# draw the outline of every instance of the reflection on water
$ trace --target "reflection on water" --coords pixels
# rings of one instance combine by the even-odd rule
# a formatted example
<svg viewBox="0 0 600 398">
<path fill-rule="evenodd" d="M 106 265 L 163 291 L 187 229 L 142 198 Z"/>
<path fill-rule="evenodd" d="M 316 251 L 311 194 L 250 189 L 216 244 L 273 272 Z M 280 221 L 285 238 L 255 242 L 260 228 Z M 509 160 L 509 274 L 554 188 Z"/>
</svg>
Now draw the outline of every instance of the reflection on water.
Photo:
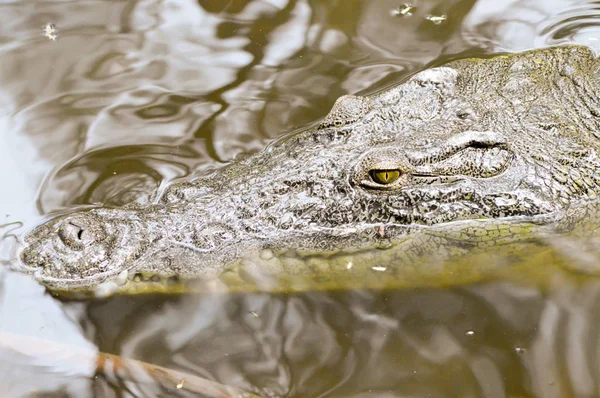
<svg viewBox="0 0 600 398">
<path fill-rule="evenodd" d="M 460 397 L 595 396 L 599 393 L 597 352 L 600 336 L 598 328 L 600 284 L 592 283 L 574 289 L 569 287 L 547 296 L 532 288 L 498 284 L 448 290 L 428 290 L 374 293 L 363 291 L 276 296 L 264 294 L 134 298 L 122 297 L 82 305 L 73 303 L 63 305 L 63 314 L 48 296 L 37 305 L 47 313 L 46 319 L 25 319 L 7 308 L 18 304 L 10 297 L 4 296 L 0 310 L 3 319 L 0 346 L 3 397 L 11 391 L 25 392 L 63 388 L 74 396 L 83 396 L 93 391 L 100 396 L 112 396 L 115 387 L 135 396 L 153 396 L 162 390 L 176 395 L 177 378 L 155 373 L 144 367 L 116 374 L 109 368 L 93 377 L 97 352 L 81 335 L 90 339 L 100 350 L 173 369 L 176 375 L 191 375 L 263 396 L 406 397 Z M 180 377 L 191 387 L 194 380 L 189 376 Z M 149 375 L 154 375 L 155 383 L 148 383 Z M 28 303 L 20 307 L 32 311 Z M 48 329 L 35 334 L 37 328 Z"/>
<path fill-rule="evenodd" d="M 600 40 L 600 10 L 597 2 L 578 0 L 420 0 L 402 14 L 403 2 L 388 0 L 364 1 L 240 1 L 142 0 L 138 1 L 34 2 L 5 2 L 0 5 L 0 129 L 4 132 L 0 153 L 0 176 L 5 193 L 0 196 L 0 262 L 8 264 L 17 236 L 47 213 L 74 206 L 101 203 L 118 205 L 134 200 L 147 201 L 157 186 L 188 175 L 205 173 L 244 152 L 257 151 L 273 138 L 307 126 L 326 114 L 337 97 L 347 93 L 369 93 L 391 84 L 429 64 L 460 55 L 481 54 L 576 42 L 597 48 Z M 566 282 L 552 291 L 498 283 L 459 288 L 387 292 L 352 291 L 331 293 L 122 297 L 92 302 L 61 302 L 48 295 L 28 277 L 0 268 L 0 396 L 196 396 L 192 388 L 236 388 L 261 396 L 340 397 L 600 397 L 598 280 L 575 286 Z M 141 361 L 112 366 L 118 360 L 101 352 Z"/>
<path fill-rule="evenodd" d="M 575 43 L 586 45 L 596 49 L 600 49 L 600 25 L 597 18 L 600 12 L 600 6 L 597 1 L 555 0 L 550 1 L 520 0 L 497 1 L 491 0 L 478 0 L 466 19 L 464 29 L 464 37 L 472 45 L 478 46 L 497 51 L 520 51 L 528 49 L 560 44 Z"/>
</svg>

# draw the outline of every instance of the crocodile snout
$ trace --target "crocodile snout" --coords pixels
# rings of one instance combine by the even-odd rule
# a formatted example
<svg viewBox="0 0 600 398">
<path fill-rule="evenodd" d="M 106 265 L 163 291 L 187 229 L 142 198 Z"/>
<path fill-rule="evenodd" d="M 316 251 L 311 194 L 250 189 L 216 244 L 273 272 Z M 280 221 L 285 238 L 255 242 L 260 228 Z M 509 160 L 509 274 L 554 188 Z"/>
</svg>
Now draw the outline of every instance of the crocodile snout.
<svg viewBox="0 0 600 398">
<path fill-rule="evenodd" d="M 20 252 L 21 265 L 23 270 L 34 273 L 39 280 L 47 280 L 72 278 L 76 276 L 82 278 L 112 271 L 107 261 L 112 257 L 116 240 L 120 234 L 116 234 L 107 230 L 107 222 L 92 210 L 64 215 L 39 226 L 26 235 L 23 246 Z"/>
</svg>

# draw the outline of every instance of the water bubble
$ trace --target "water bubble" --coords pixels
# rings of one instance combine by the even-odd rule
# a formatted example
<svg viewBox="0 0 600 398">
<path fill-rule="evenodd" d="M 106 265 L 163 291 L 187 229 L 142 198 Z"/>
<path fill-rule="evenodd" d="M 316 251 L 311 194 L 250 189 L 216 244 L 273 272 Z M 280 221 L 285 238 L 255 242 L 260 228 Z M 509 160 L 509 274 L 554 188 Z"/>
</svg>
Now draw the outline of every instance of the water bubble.
<svg viewBox="0 0 600 398">
<path fill-rule="evenodd" d="M 387 270 L 387 267 L 381 266 L 375 266 L 371 267 L 371 269 L 378 272 L 382 272 Z"/>
<path fill-rule="evenodd" d="M 401 6 L 390 11 L 390 15 L 393 17 L 408 17 L 413 15 L 413 13 L 416 9 L 412 4 L 406 3 Z"/>
<path fill-rule="evenodd" d="M 354 262 L 350 261 L 346 264 L 346 269 L 349 270 L 353 267 L 353 263 Z"/>
<path fill-rule="evenodd" d="M 466 332 L 466 335 L 470 337 L 474 336 L 475 332 L 472 330 L 470 330 Z"/>
<path fill-rule="evenodd" d="M 515 352 L 519 354 L 521 354 L 525 352 L 525 349 L 521 347 L 515 347 Z"/>
<path fill-rule="evenodd" d="M 433 15 L 429 15 L 425 18 L 434 24 L 436 25 L 440 25 L 441 24 L 447 20 L 447 16 L 445 15 L 438 15 L 440 16 Z"/>
</svg>

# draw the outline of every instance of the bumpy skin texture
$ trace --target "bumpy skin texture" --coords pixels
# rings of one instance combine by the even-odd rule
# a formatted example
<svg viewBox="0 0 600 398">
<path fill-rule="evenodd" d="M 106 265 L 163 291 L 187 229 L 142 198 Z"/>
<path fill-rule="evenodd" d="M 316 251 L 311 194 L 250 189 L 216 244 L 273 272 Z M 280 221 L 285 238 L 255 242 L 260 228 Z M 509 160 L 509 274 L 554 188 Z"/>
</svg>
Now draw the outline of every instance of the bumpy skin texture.
<svg viewBox="0 0 600 398">
<path fill-rule="evenodd" d="M 155 204 L 146 207 L 100 208 L 72 213 L 49 221 L 27 235 L 21 254 L 23 269 L 34 272 L 38 280 L 55 290 L 90 289 L 119 274 L 121 279 L 191 278 L 212 279 L 235 267 L 240 273 L 270 268 L 269 273 L 308 274 L 333 270 L 335 261 L 321 269 L 305 259 L 311 254 L 334 255 L 378 247 L 395 247 L 394 256 L 384 257 L 395 265 L 412 263 L 427 251 L 449 257 L 477 247 L 483 248 L 520 241 L 558 229 L 569 230 L 589 212 L 575 210 L 591 206 L 600 191 L 599 157 L 600 111 L 598 64 L 593 53 L 585 47 L 565 46 L 485 59 L 464 59 L 418 73 L 404 83 L 369 97 L 341 96 L 326 119 L 316 127 L 275 142 L 259 154 L 230 164 L 207 178 L 174 183 L 158 196 Z M 272 256 L 287 258 L 290 251 L 305 258 L 300 262 L 272 260 Z"/>
</svg>

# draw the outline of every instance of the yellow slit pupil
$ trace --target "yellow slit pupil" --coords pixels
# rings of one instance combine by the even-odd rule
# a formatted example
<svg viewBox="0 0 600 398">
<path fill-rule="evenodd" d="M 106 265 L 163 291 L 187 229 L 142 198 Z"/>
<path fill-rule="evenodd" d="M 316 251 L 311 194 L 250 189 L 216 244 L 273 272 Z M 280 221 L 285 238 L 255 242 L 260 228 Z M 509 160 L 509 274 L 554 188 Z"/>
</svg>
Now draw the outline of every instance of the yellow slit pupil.
<svg viewBox="0 0 600 398">
<path fill-rule="evenodd" d="M 385 185 L 390 184 L 397 180 L 400 176 L 400 170 L 372 170 L 370 173 L 372 178 L 374 182 Z"/>
</svg>

